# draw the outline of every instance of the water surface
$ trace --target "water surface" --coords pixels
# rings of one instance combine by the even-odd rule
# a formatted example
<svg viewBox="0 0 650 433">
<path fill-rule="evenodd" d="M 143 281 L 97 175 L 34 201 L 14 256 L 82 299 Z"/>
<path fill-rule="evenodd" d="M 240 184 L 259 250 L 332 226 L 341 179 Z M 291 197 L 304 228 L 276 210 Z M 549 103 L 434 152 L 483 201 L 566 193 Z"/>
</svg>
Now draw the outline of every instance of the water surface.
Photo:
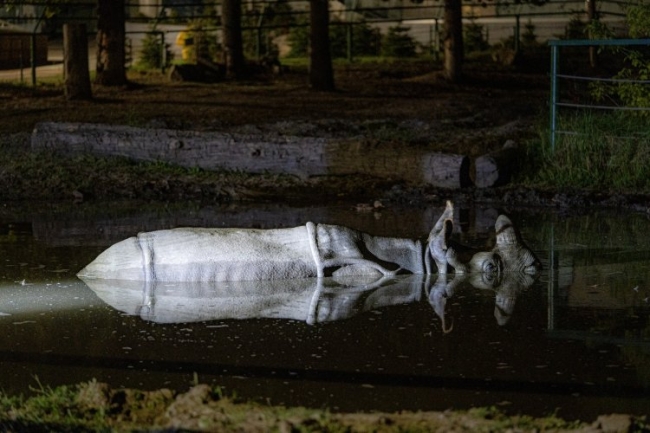
<svg viewBox="0 0 650 433">
<path fill-rule="evenodd" d="M 384 209 L 380 212 L 359 212 L 351 206 L 322 208 L 169 206 L 164 208 L 109 204 L 89 209 L 83 207 L 29 211 L 5 208 L 0 215 L 0 383 L 5 392 L 26 392 L 38 382 L 53 386 L 97 378 L 114 386 L 185 389 L 196 381 L 218 384 L 243 396 L 279 404 L 327 407 L 337 410 L 424 410 L 496 405 L 507 411 L 593 418 L 597 413 L 624 412 L 643 414 L 650 405 L 650 247 L 650 222 L 644 215 L 604 213 L 578 217 L 561 217 L 548 210 L 505 209 L 545 266 L 539 278 L 527 284 L 489 290 L 465 280 L 448 293 L 436 292 L 436 279 L 402 276 L 373 284 L 363 281 L 345 286 L 332 280 L 231 285 L 227 287 L 169 285 L 155 288 L 155 303 L 145 303 L 141 286 L 91 288 L 74 275 L 109 245 L 141 231 L 181 226 L 274 228 L 298 226 L 308 221 L 341 224 L 379 236 L 425 237 L 443 208 Z M 500 211 L 487 207 L 459 209 L 456 238 L 475 247 L 491 246 L 494 238 L 493 225 Z"/>
</svg>

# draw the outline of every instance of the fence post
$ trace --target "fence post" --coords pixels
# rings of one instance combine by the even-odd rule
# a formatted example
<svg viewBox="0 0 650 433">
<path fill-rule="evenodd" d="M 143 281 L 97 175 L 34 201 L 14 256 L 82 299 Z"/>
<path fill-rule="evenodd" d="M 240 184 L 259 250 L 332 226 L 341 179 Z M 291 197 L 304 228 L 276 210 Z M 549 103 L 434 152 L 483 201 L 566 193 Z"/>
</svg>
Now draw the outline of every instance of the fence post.
<svg viewBox="0 0 650 433">
<path fill-rule="evenodd" d="M 559 53 L 559 47 L 553 43 L 551 46 L 551 80 L 550 103 L 550 137 L 551 151 L 554 152 L 555 148 L 555 144 L 557 113 L 557 93 L 558 91 L 557 76 Z"/>
<path fill-rule="evenodd" d="M 160 66 L 161 70 L 161 73 L 165 74 L 165 71 L 167 63 L 167 55 L 166 40 L 165 33 L 166 32 L 162 31 L 160 33 L 161 43 L 160 47 L 161 51 L 161 62 Z"/>
<path fill-rule="evenodd" d="M 520 16 L 516 14 L 516 19 L 514 33 L 515 31 L 514 38 L 514 50 L 516 53 L 519 52 L 520 46 Z"/>
<path fill-rule="evenodd" d="M 348 62 L 352 62 L 353 58 L 353 29 L 352 24 L 348 22 L 346 25 L 346 30 L 347 30 L 346 34 L 347 52 L 347 60 Z"/>
<path fill-rule="evenodd" d="M 436 61 L 439 60 L 440 52 L 440 39 L 439 26 L 439 22 L 438 18 L 435 18 L 434 23 L 434 57 Z"/>
<path fill-rule="evenodd" d="M 22 85 L 24 82 L 24 71 L 23 46 L 24 40 L 22 37 L 18 39 L 19 49 L 19 57 L 20 77 L 20 81 Z"/>
</svg>

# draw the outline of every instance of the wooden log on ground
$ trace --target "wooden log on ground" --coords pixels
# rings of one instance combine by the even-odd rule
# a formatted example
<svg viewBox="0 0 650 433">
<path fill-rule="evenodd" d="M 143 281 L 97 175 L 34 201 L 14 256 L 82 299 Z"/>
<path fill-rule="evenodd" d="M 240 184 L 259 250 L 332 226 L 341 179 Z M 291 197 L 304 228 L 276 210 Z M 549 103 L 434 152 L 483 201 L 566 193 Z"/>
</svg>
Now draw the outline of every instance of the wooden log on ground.
<svg viewBox="0 0 650 433">
<path fill-rule="evenodd" d="M 326 139 L 307 137 L 293 137 L 273 135 L 251 135 L 132 127 L 119 125 L 100 125 L 96 124 L 44 122 L 37 124 L 33 132 L 31 143 L 33 150 L 51 150 L 63 153 L 76 154 L 93 154 L 103 156 L 121 156 L 140 161 L 161 161 L 189 168 L 196 167 L 208 170 L 222 169 L 242 171 L 252 173 L 283 173 L 304 177 L 327 174 L 327 168 L 323 159 L 328 143 Z"/>
<path fill-rule="evenodd" d="M 222 81 L 224 77 L 225 73 L 223 70 L 219 69 L 219 65 L 213 64 L 209 67 L 205 64 L 174 64 L 169 71 L 168 76 L 171 81 L 184 82 L 197 82 L 212 83 Z"/>
<path fill-rule="evenodd" d="M 482 188 L 501 186 L 507 184 L 519 167 L 519 160 L 520 152 L 513 140 L 508 140 L 501 150 L 479 157 L 475 160 L 474 169 L 474 182 L 477 187 Z"/>
<path fill-rule="evenodd" d="M 471 186 L 472 182 L 470 178 L 470 161 L 468 157 L 461 155 L 437 153 L 428 154 L 429 162 L 423 165 L 426 167 L 424 175 L 425 181 L 433 185 L 442 186 L 449 188 L 463 188 Z"/>
<path fill-rule="evenodd" d="M 380 177 L 391 177 L 415 183 L 427 183 L 437 187 L 455 189 L 462 188 L 472 185 L 469 174 L 470 162 L 467 157 L 460 155 L 432 152 L 419 148 L 412 148 L 405 151 L 403 146 L 388 145 L 384 146 L 372 146 L 356 141 L 341 142 L 333 142 L 328 149 L 327 160 L 328 174 L 340 175 L 360 173 Z"/>
<path fill-rule="evenodd" d="M 196 167 L 208 170 L 226 169 L 255 173 L 281 173 L 305 178 L 316 176 L 361 174 L 416 183 L 427 183 L 437 187 L 457 189 L 471 185 L 469 170 L 469 160 L 466 156 L 437 153 L 420 148 L 405 150 L 400 146 L 373 146 L 357 141 L 311 137 L 283 136 L 275 134 L 253 135 L 161 129 L 139 128 L 126 126 L 45 122 L 36 125 L 32 137 L 32 150 L 49 150 L 70 154 L 82 154 L 87 153 L 105 156 L 122 156 L 141 161 L 161 161 L 185 167 Z"/>
</svg>

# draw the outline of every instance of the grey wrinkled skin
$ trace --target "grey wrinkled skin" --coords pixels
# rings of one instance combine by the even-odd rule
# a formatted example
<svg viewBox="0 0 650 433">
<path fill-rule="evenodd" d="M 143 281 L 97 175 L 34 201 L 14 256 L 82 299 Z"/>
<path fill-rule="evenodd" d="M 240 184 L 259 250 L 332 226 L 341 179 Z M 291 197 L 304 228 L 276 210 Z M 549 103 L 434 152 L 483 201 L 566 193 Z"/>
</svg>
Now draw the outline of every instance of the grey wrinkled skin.
<svg viewBox="0 0 650 433">
<path fill-rule="evenodd" d="M 506 215 L 500 215 L 495 222 L 496 244 L 490 251 L 472 250 L 456 243 L 450 239 L 453 228 L 454 205 L 448 200 L 445 210 L 431 232 L 428 239 L 428 251 L 436 265 L 440 274 L 448 273 L 452 267 L 456 274 L 479 274 L 483 285 L 494 287 L 500 286 L 502 280 L 506 273 L 520 274 L 524 276 L 536 276 L 541 269 L 541 263 L 531 250 L 525 245 L 512 221 Z"/>
<path fill-rule="evenodd" d="M 214 283 L 232 281 L 253 281 L 327 277 L 346 278 L 364 276 L 377 278 L 395 276 L 399 274 L 447 274 L 453 270 L 455 274 L 479 274 L 493 286 L 498 286 L 506 273 L 537 274 L 541 267 L 539 261 L 523 242 L 511 221 L 504 214 L 498 217 L 495 225 L 497 245 L 489 251 L 474 251 L 452 241 L 454 210 L 452 202 L 447 202 L 447 206 L 430 233 L 427 241 L 374 236 L 341 226 L 308 223 L 295 228 L 261 230 L 240 228 L 181 228 L 142 233 L 114 244 L 78 273 L 83 280 L 95 279 L 163 282 L 195 282 Z"/>
</svg>

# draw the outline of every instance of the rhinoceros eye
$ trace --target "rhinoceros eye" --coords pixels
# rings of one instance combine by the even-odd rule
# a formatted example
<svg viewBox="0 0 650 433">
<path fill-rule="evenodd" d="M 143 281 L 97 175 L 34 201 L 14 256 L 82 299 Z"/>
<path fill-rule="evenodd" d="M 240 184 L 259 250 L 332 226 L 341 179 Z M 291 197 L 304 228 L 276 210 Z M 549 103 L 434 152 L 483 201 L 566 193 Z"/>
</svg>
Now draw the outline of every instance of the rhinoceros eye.
<svg viewBox="0 0 650 433">
<path fill-rule="evenodd" d="M 483 264 L 483 272 L 486 273 L 491 274 L 495 274 L 499 273 L 500 268 L 499 267 L 500 261 L 500 257 L 496 254 L 494 254 L 490 260 L 486 260 Z"/>
</svg>

